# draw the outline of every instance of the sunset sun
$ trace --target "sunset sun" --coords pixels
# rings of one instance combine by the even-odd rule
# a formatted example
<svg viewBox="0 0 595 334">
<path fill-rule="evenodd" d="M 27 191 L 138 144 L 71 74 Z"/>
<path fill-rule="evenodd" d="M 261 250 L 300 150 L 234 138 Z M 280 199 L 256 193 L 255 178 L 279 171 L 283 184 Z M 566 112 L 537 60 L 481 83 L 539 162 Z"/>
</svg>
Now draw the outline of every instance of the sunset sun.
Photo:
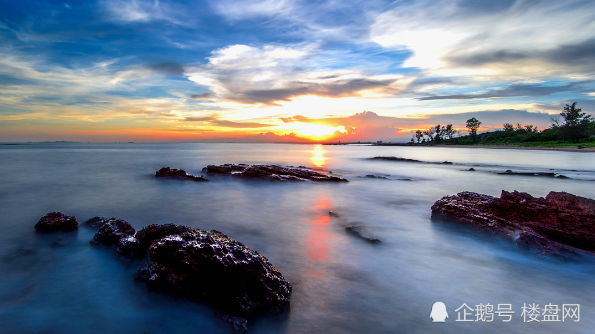
<svg viewBox="0 0 595 334">
<path fill-rule="evenodd" d="M 302 136 L 313 138 L 317 138 L 317 139 L 333 135 L 337 131 L 344 132 L 345 130 L 343 126 L 337 127 L 330 126 L 324 125 L 303 123 L 299 125 L 298 134 Z"/>
</svg>

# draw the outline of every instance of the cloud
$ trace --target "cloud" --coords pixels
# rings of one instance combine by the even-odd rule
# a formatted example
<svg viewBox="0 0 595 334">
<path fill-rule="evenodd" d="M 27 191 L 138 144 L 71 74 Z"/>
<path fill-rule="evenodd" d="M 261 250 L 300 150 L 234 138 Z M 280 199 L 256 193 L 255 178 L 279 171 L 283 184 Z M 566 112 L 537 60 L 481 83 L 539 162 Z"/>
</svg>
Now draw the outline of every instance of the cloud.
<svg viewBox="0 0 595 334">
<path fill-rule="evenodd" d="M 266 45 L 260 48 L 246 45 L 233 45 L 213 51 L 208 63 L 202 66 L 187 69 L 187 74 L 190 80 L 213 91 L 220 98 L 247 104 L 267 104 L 272 105 L 280 101 L 287 101 L 299 96 L 312 95 L 330 97 L 338 97 L 358 95 L 362 91 L 371 90 L 388 95 L 395 94 L 400 89 L 395 82 L 403 76 L 397 75 L 368 75 L 359 70 L 308 69 L 302 66 L 307 66 L 309 60 L 317 55 L 318 51 L 315 45 L 308 45 L 284 46 Z"/>
<path fill-rule="evenodd" d="M 548 96 L 556 93 L 567 92 L 588 91 L 588 84 L 595 82 L 594 80 L 589 80 L 587 81 L 575 82 L 560 86 L 546 86 L 539 84 L 512 84 L 502 89 L 492 89 L 484 92 L 460 94 L 430 96 L 419 98 L 419 100 L 464 100 L 481 99 L 494 98 L 517 97 L 537 97 Z"/>
<path fill-rule="evenodd" d="M 211 93 L 203 93 L 199 94 L 193 94 L 189 95 L 189 98 L 197 100 L 208 99 L 212 98 L 213 96 L 213 94 Z"/>
<path fill-rule="evenodd" d="M 152 21 L 165 21 L 177 25 L 187 25 L 187 19 L 184 7 L 169 1 L 157 0 L 104 0 L 100 2 L 107 12 L 107 18 L 113 21 L 124 23 L 144 23 Z"/>
<path fill-rule="evenodd" d="M 387 48 L 406 48 L 414 53 L 404 64 L 405 67 L 414 67 L 437 70 L 442 69 L 452 71 L 456 69 L 474 68 L 484 65 L 486 71 L 473 73 L 484 75 L 514 75 L 514 68 L 493 68 L 494 63 L 510 64 L 515 63 L 523 64 L 523 60 L 538 58 L 545 62 L 554 62 L 560 65 L 569 65 L 563 61 L 577 57 L 582 59 L 582 55 L 576 51 L 586 49 L 591 53 L 594 34 L 595 3 L 591 1 L 572 0 L 568 1 L 538 1 L 524 0 L 499 2 L 441 0 L 442 1 L 428 1 L 411 2 L 387 11 L 377 17 L 370 31 L 370 36 L 373 41 Z M 545 71 L 547 64 L 533 64 L 532 73 L 537 76 L 550 75 L 552 69 Z"/>
<path fill-rule="evenodd" d="M 230 128 L 242 128 L 246 129 L 251 128 L 259 128 L 275 126 L 272 124 L 261 123 L 255 122 L 239 122 L 228 120 L 223 120 L 216 117 L 210 116 L 205 116 L 203 117 L 187 117 L 183 120 L 190 122 L 207 122 L 211 125 L 219 127 Z"/>
<path fill-rule="evenodd" d="M 158 63 L 153 65 L 149 65 L 148 68 L 154 71 L 162 72 L 168 75 L 173 76 L 182 76 L 184 73 L 184 66 L 181 64 L 177 62 L 165 62 L 161 63 Z"/>
</svg>

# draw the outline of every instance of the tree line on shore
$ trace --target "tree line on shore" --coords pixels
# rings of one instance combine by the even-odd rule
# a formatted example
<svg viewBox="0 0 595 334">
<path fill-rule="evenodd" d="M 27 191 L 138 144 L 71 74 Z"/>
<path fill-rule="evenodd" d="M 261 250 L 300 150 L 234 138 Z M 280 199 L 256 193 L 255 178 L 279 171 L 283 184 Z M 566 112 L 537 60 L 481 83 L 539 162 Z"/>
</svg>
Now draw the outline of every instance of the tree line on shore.
<svg viewBox="0 0 595 334">
<path fill-rule="evenodd" d="M 411 145 L 424 145 L 447 144 L 460 145 L 483 144 L 508 144 L 537 142 L 554 144 L 588 142 L 595 142 L 595 119 L 583 112 L 581 108 L 577 108 L 577 101 L 571 105 L 567 104 L 559 115 L 551 118 L 551 127 L 541 130 L 536 126 L 530 124 L 528 125 L 504 123 L 501 130 L 477 134 L 482 122 L 474 117 L 466 120 L 467 135 L 462 135 L 461 131 L 454 128 L 452 123 L 444 126 L 439 124 L 426 130 L 416 130 L 410 142 Z"/>
</svg>

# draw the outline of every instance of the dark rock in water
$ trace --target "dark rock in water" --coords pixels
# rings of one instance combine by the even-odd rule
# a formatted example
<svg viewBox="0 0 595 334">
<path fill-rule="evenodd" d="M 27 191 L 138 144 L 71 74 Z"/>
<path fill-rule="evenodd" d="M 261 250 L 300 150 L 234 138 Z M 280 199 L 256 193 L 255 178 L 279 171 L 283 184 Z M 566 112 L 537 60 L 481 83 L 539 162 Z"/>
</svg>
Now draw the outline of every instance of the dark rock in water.
<svg viewBox="0 0 595 334">
<path fill-rule="evenodd" d="M 330 217 L 339 217 L 339 215 L 335 212 L 333 211 L 335 210 L 330 210 L 329 213 L 328 213 Z"/>
<path fill-rule="evenodd" d="M 513 240 L 520 246 L 526 246 L 536 250 L 543 255 L 567 259 L 579 254 L 578 250 L 595 251 L 595 200 L 590 199 L 563 192 L 551 192 L 544 198 L 535 198 L 527 193 L 502 191 L 501 198 L 469 192 L 462 192 L 452 196 L 446 196 L 436 202 L 432 207 L 432 220 L 451 220 L 461 222 L 489 232 L 505 236 Z"/>
<path fill-rule="evenodd" d="M 84 222 L 82 225 L 85 226 L 93 228 L 99 228 L 110 221 L 110 219 L 114 219 L 114 218 L 94 217 Z"/>
<path fill-rule="evenodd" d="M 377 157 L 370 158 L 374 160 L 378 160 L 397 161 L 406 162 L 423 163 L 423 161 L 418 160 L 414 159 L 402 158 L 398 157 L 382 156 L 377 156 Z"/>
<path fill-rule="evenodd" d="M 182 225 L 168 224 L 151 224 L 138 231 L 135 236 L 135 239 L 138 240 L 140 247 L 140 251 L 144 254 L 148 250 L 153 242 L 167 236 L 172 235 L 180 234 L 191 230 L 191 228 Z"/>
<path fill-rule="evenodd" d="M 135 229 L 126 221 L 120 219 L 112 218 L 108 222 L 101 226 L 100 228 L 93 238 L 92 242 L 96 244 L 117 245 L 121 239 L 135 234 Z"/>
<path fill-rule="evenodd" d="M 78 222 L 74 216 L 68 216 L 60 212 L 50 212 L 42 217 L 35 226 L 35 229 L 38 231 L 48 232 L 57 231 L 67 231 L 74 230 L 78 229 Z"/>
<path fill-rule="evenodd" d="M 383 179 L 388 179 L 387 177 L 374 175 L 373 174 L 369 174 L 364 177 L 368 178 Z"/>
<path fill-rule="evenodd" d="M 473 168 L 469 168 L 468 171 L 475 171 L 475 169 Z"/>
<path fill-rule="evenodd" d="M 310 170 L 305 170 L 301 168 L 291 168 L 273 165 L 245 165 L 226 164 L 222 165 L 210 165 L 202 169 L 211 174 L 218 174 L 229 175 L 240 178 L 249 179 L 258 179 L 280 181 L 308 181 L 335 182 L 349 182 L 346 179 L 327 175 Z"/>
<path fill-rule="evenodd" d="M 510 175 L 529 176 L 537 176 L 554 177 L 557 175 L 556 174 L 552 172 L 514 172 L 511 170 L 507 170 L 504 172 L 500 172 L 496 174 L 503 175 Z"/>
<path fill-rule="evenodd" d="M 556 176 L 556 178 L 567 179 L 569 179 L 569 177 L 565 175 L 560 174 Z"/>
<path fill-rule="evenodd" d="M 453 164 L 453 162 L 445 161 L 443 162 L 441 163 L 443 164 Z"/>
<path fill-rule="evenodd" d="M 248 318 L 267 311 L 283 311 L 289 308 L 289 300 L 292 288 L 289 282 L 285 280 L 279 271 L 264 257 L 240 243 L 217 231 L 205 231 L 191 228 L 180 234 L 166 236 L 152 243 L 149 250 L 149 266 L 139 271 L 136 276 L 137 280 L 145 281 L 152 288 L 208 302 L 220 310 L 233 316 Z"/>
<path fill-rule="evenodd" d="M 208 181 L 207 179 L 202 176 L 191 175 L 180 169 L 172 169 L 169 167 L 164 167 L 155 173 L 156 178 L 157 177 L 165 177 L 172 178 L 185 179 L 197 181 Z"/>
<path fill-rule="evenodd" d="M 345 229 L 346 231 L 365 240 L 366 241 L 372 243 L 378 243 L 382 242 L 378 239 L 370 236 L 368 234 L 362 226 L 356 225 L 346 226 Z"/>
<path fill-rule="evenodd" d="M 124 256 L 132 258 L 133 257 L 137 257 L 142 256 L 145 252 L 142 251 L 141 244 L 136 238 L 132 236 L 128 236 L 120 239 L 117 248 L 117 252 Z"/>
</svg>

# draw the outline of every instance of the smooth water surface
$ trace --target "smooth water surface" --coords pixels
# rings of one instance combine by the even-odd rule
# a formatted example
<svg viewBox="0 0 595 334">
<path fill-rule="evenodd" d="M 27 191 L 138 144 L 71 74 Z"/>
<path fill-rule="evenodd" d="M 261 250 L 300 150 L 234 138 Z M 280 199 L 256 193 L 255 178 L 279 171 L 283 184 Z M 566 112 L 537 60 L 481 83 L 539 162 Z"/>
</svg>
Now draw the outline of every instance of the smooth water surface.
<svg viewBox="0 0 595 334">
<path fill-rule="evenodd" d="M 33 226 L 46 212 L 57 211 L 76 216 L 80 223 L 94 216 L 115 217 L 127 220 L 137 229 L 152 223 L 174 223 L 219 230 L 266 256 L 294 286 L 290 312 L 279 316 L 262 316 L 249 325 L 252 333 L 592 333 L 595 326 L 595 262 L 567 263 L 539 258 L 505 240 L 494 239 L 462 226 L 430 220 L 430 206 L 443 196 L 467 190 L 498 196 L 503 189 L 524 191 L 536 196 L 545 196 L 550 191 L 566 191 L 586 197 L 595 198 L 595 153 L 460 148 L 436 148 L 263 144 L 32 144 L 28 145 L 0 145 L 0 333 L 233 333 L 232 328 L 206 305 L 147 291 L 145 287 L 134 283 L 133 276 L 140 264 L 119 261 L 111 251 L 89 246 L 95 231 L 85 228 L 67 235 L 35 234 Z M 276 183 L 212 177 L 209 183 L 154 178 L 155 170 L 168 165 L 197 175 L 205 165 L 224 163 L 305 165 L 349 179 L 350 183 Z M 580 322 L 523 322 L 521 306 L 528 304 L 580 304 Z M 465 303 L 472 307 L 479 304 L 511 304 L 515 314 L 508 324 L 496 316 L 493 322 L 458 322 L 455 310 Z M 520 171 L 549 171 L 572 177 L 568 179 L 495 174 L 507 170 Z M 433 302 L 445 302 L 449 316 L 445 323 L 432 323 L 429 315 Z M 375 245 L 345 232 L 345 226 L 359 224 L 372 236 L 383 241 Z M 450 161 L 454 164 L 434 164 L 368 160 L 375 156 L 394 156 L 432 162 Z M 341 217 L 329 217 L 328 210 L 335 210 Z M 364 178 L 371 174 L 389 179 Z"/>
</svg>

